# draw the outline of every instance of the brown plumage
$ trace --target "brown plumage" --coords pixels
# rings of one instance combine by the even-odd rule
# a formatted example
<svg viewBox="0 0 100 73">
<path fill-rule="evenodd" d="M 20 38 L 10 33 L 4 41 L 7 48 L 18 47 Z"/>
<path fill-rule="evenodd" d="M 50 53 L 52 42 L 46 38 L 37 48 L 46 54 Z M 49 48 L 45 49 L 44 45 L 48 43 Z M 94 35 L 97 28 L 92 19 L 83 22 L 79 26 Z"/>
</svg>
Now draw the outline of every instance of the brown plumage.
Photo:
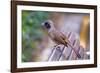
<svg viewBox="0 0 100 73">
<path fill-rule="evenodd" d="M 63 44 L 67 46 L 67 40 L 66 36 L 62 33 L 56 30 L 52 30 L 52 31 L 48 33 L 50 38 L 55 42 L 58 44 Z M 52 32 L 52 33 L 51 34 L 51 32 Z"/>
<path fill-rule="evenodd" d="M 49 37 L 57 44 L 60 45 L 58 44 L 62 44 L 66 46 L 67 48 L 68 46 L 68 45 L 72 48 L 78 57 L 78 58 L 82 58 L 81 57 L 80 55 L 70 43 L 70 42 L 66 36 L 61 32 L 55 29 L 54 26 L 53 22 L 50 20 L 46 20 L 48 21 L 45 21 L 42 25 L 47 29 Z"/>
</svg>

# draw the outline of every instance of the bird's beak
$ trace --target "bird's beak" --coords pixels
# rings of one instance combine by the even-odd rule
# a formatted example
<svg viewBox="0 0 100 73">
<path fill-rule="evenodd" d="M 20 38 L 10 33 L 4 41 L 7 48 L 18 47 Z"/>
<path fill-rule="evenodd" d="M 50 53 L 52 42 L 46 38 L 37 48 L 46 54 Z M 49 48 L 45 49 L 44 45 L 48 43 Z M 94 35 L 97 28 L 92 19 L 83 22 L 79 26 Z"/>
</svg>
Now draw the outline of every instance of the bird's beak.
<svg viewBox="0 0 100 73">
<path fill-rule="evenodd" d="M 40 25 L 44 26 L 44 22 Z"/>
<path fill-rule="evenodd" d="M 45 28 L 44 23 L 45 22 L 41 23 L 42 28 L 46 30 L 46 26 Z"/>
</svg>

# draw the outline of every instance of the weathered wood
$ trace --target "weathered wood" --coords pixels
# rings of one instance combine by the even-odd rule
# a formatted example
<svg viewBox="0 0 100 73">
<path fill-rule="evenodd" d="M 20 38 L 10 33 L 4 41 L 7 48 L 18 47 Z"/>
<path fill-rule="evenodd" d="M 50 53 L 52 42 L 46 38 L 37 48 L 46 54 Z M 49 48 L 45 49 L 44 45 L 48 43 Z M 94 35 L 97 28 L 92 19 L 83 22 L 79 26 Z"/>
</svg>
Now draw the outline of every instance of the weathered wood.
<svg viewBox="0 0 100 73">
<path fill-rule="evenodd" d="M 72 49 L 68 46 L 67 48 L 66 46 L 60 59 L 61 60 L 68 60 L 70 56 Z"/>
<path fill-rule="evenodd" d="M 80 60 L 81 59 L 85 58 L 84 57 L 84 48 L 81 46 L 80 45 L 79 53 L 81 56 Z"/>
<path fill-rule="evenodd" d="M 59 60 L 59 56 L 61 56 L 63 49 L 63 45 L 59 45 L 55 47 L 54 48 L 51 55 L 50 56 L 48 60 L 49 61 L 55 61 Z"/>
<path fill-rule="evenodd" d="M 80 47 L 79 43 L 80 45 L 79 40 L 76 39 L 73 43 L 73 46 L 77 52 L 79 52 L 79 48 Z M 69 58 L 69 60 L 76 60 L 77 58 L 77 56 L 73 50 Z"/>
<path fill-rule="evenodd" d="M 67 47 L 63 45 L 58 45 L 53 49 L 52 53 L 49 58 L 48 61 L 60 61 L 58 60 L 62 61 L 67 60 L 72 60 L 83 59 L 84 57 L 84 49 L 81 45 L 80 47 L 80 43 L 78 39 L 76 39 L 75 34 L 72 32 L 68 33 L 65 35 L 69 38 L 68 39 L 73 47 L 74 47 L 77 52 L 79 52 L 79 53 L 81 57 L 82 58 L 78 58 L 76 54 L 70 46 L 68 44 L 68 47 Z"/>
</svg>

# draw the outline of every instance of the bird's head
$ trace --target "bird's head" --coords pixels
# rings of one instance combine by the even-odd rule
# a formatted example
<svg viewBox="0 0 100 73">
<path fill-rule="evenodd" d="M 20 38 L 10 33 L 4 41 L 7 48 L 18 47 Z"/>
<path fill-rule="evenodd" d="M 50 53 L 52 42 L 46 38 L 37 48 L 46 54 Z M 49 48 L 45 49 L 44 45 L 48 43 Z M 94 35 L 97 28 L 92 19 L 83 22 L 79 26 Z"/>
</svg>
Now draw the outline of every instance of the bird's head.
<svg viewBox="0 0 100 73">
<path fill-rule="evenodd" d="M 42 25 L 43 26 L 48 30 L 49 30 L 54 27 L 53 24 L 54 23 L 50 20 L 47 20 L 43 22 Z"/>
</svg>

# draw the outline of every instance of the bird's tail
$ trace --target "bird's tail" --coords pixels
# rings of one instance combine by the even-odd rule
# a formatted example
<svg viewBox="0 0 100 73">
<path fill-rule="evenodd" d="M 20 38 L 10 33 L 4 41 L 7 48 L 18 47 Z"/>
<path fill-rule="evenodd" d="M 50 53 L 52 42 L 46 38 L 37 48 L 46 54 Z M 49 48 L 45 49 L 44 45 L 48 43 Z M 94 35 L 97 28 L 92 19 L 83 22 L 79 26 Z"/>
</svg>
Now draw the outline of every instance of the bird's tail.
<svg viewBox="0 0 100 73">
<path fill-rule="evenodd" d="M 81 58 L 80 54 L 79 54 L 77 50 L 76 52 L 76 49 L 72 46 L 70 42 L 67 42 L 66 44 L 67 48 L 69 44 L 70 48 L 71 47 L 79 59 L 80 58 Z"/>
</svg>

